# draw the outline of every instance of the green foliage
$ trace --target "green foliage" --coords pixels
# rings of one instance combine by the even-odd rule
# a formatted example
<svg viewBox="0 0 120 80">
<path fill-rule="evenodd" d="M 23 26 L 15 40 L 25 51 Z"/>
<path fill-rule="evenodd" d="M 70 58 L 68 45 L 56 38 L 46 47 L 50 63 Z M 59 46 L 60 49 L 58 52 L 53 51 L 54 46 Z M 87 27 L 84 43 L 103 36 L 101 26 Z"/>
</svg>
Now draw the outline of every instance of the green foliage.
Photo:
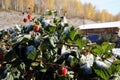
<svg viewBox="0 0 120 80">
<path fill-rule="evenodd" d="M 82 49 L 87 43 L 87 41 L 82 39 L 82 36 L 78 35 L 76 35 L 75 40 L 76 44 L 78 44 L 79 48 Z"/>
<path fill-rule="evenodd" d="M 113 64 L 112 63 L 110 70 L 111 68 L 112 74 L 119 72 L 120 72 L 120 60 L 116 60 L 118 61 L 114 61 Z"/>
<path fill-rule="evenodd" d="M 101 42 L 100 44 L 103 42 L 107 42 L 116 43 L 118 40 L 118 35 L 116 34 L 112 34 L 102 33 L 104 34 L 100 35 L 100 37 L 98 41 L 98 43 Z"/>
<path fill-rule="evenodd" d="M 104 69 L 100 69 L 94 68 L 94 70 L 97 75 L 98 76 L 104 80 L 108 80 L 110 76 L 110 74 L 109 70 Z"/>
<path fill-rule="evenodd" d="M 112 65 L 111 64 L 110 68 L 106 69 L 98 69 L 94 67 L 95 73 L 103 79 L 106 80 L 110 79 L 110 78 L 115 76 L 111 76 L 120 72 L 120 60 L 116 60 L 118 61 L 114 61 Z"/>
<path fill-rule="evenodd" d="M 110 58 L 112 56 L 112 52 L 111 51 L 115 46 L 115 44 L 113 43 L 104 42 L 100 45 L 95 44 L 91 45 L 91 52 L 95 55 L 101 56 L 101 58 L 105 59 L 103 58 L 107 59 L 105 58 Z M 94 48 L 93 49 L 93 47 L 94 47 Z"/>
</svg>

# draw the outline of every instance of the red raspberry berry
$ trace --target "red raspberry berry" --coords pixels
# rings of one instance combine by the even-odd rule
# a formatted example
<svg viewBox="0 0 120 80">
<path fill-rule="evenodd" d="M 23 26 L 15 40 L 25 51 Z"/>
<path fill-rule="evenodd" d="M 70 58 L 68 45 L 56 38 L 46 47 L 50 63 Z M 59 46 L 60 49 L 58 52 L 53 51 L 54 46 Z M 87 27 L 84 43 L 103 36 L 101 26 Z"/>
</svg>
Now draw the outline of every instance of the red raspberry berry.
<svg viewBox="0 0 120 80">
<path fill-rule="evenodd" d="M 33 17 L 29 14 L 27 15 L 29 16 L 27 16 L 29 20 Z"/>
<path fill-rule="evenodd" d="M 27 22 L 27 18 L 24 18 L 23 21 L 25 24 Z"/>
<path fill-rule="evenodd" d="M 3 59 L 3 54 L 0 54 L 0 59 Z"/>
<path fill-rule="evenodd" d="M 67 73 L 67 69 L 65 68 L 60 69 L 58 70 L 58 74 L 61 75 L 65 76 Z"/>
<path fill-rule="evenodd" d="M 40 27 L 37 25 L 34 26 L 34 31 L 39 31 Z"/>
</svg>

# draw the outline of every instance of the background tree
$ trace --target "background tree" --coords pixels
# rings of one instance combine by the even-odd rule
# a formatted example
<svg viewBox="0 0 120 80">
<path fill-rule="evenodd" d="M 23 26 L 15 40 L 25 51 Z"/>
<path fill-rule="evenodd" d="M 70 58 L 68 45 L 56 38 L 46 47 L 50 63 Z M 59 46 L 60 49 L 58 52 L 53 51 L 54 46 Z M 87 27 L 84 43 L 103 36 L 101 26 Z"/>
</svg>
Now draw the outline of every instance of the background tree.
<svg viewBox="0 0 120 80">
<path fill-rule="evenodd" d="M 55 9 L 55 10 L 59 11 L 59 14 L 67 13 L 66 17 L 67 16 L 69 18 L 77 18 L 75 17 L 80 18 L 78 17 L 83 18 L 83 17 L 85 18 L 97 21 L 105 22 L 108 21 L 113 21 L 120 20 L 119 17 L 120 13 L 116 15 L 114 15 L 110 14 L 107 10 L 104 10 L 100 11 L 96 10 L 95 6 L 94 6 L 90 3 L 84 3 L 84 4 L 80 2 L 82 1 L 78 0 L 0 0 L 0 7 L 7 10 L 9 9 L 12 10 L 31 13 L 33 12 L 36 13 L 40 13 L 40 14 L 44 12 L 47 9 L 51 10 Z"/>
<path fill-rule="evenodd" d="M 87 8 L 88 4 L 86 2 L 83 6 L 83 10 L 82 8 L 83 12 L 83 14 L 84 18 L 88 18 L 87 17 L 88 6 Z"/>
<path fill-rule="evenodd" d="M 114 19 L 115 21 L 119 21 L 120 19 L 120 13 L 118 13 L 118 14 L 114 16 Z"/>
<path fill-rule="evenodd" d="M 96 11 L 95 15 L 94 20 L 99 22 L 100 20 L 100 11 Z"/>
<path fill-rule="evenodd" d="M 55 8 L 54 9 L 60 12 L 58 13 L 62 15 L 64 14 L 62 13 L 67 13 L 68 12 L 68 8 L 69 0 L 55 0 L 54 3 Z"/>
<path fill-rule="evenodd" d="M 1 0 L 1 4 L 2 6 L 0 7 L 5 8 L 4 0 Z"/>
<path fill-rule="evenodd" d="M 3 7 L 7 10 L 8 10 L 10 6 L 10 0 L 4 0 L 4 2 L 3 2 L 5 6 Z"/>
<path fill-rule="evenodd" d="M 34 10 L 34 0 L 26 0 L 26 10 L 27 12 L 32 13 Z"/>
<path fill-rule="evenodd" d="M 45 9 L 53 10 L 54 8 L 54 0 L 44 0 L 45 6 L 44 5 Z"/>
<path fill-rule="evenodd" d="M 107 20 L 106 15 L 107 17 L 107 11 L 105 9 L 101 11 L 100 16 L 100 20 L 101 22 L 105 22 Z"/>
<path fill-rule="evenodd" d="M 77 13 L 76 12 L 77 16 L 80 16 L 78 17 L 82 16 L 82 8 L 83 6 L 81 2 L 79 1 L 77 1 L 76 0 L 75 5 L 76 3 Z"/>
<path fill-rule="evenodd" d="M 93 6 L 90 2 L 87 7 L 88 7 L 87 14 L 87 18 L 90 19 L 94 19 L 95 15 L 95 11 L 96 13 L 95 8 L 94 6 L 93 8 Z"/>
<path fill-rule="evenodd" d="M 19 11 L 22 11 L 23 13 L 24 7 L 24 1 L 23 0 L 19 0 L 18 4 L 19 2 L 18 6 L 19 4 Z"/>
</svg>

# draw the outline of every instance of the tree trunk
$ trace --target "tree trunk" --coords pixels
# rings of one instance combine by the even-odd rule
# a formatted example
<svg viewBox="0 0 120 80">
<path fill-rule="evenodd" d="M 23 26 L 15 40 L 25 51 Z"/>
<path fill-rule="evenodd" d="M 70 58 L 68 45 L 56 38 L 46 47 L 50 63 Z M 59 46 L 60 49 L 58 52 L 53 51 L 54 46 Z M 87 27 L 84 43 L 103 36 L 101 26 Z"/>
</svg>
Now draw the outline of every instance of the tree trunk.
<svg viewBox="0 0 120 80">
<path fill-rule="evenodd" d="M 5 0 L 2 0 L 2 8 L 5 9 L 5 3 L 4 5 Z"/>
</svg>

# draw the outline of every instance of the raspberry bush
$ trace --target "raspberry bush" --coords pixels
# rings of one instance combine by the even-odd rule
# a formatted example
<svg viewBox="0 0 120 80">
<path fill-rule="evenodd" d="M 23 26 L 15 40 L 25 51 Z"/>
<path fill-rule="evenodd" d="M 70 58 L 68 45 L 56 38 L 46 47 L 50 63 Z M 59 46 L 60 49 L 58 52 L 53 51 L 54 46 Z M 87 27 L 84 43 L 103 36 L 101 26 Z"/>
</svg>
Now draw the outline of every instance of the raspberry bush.
<svg viewBox="0 0 120 80">
<path fill-rule="evenodd" d="M 106 80 L 115 78 L 119 78 L 120 67 L 120 63 L 119 58 L 115 58 L 120 56 L 119 55 L 115 56 L 114 57 L 114 53 L 113 48 L 115 47 L 115 43 L 104 42 L 100 45 L 96 44 L 97 43 L 92 43 L 88 40 L 86 36 L 82 35 L 80 31 L 67 23 L 65 16 L 61 16 L 61 17 L 57 16 L 57 11 L 47 11 L 47 12 L 36 19 L 31 19 L 31 15 L 29 15 L 29 18 L 32 23 L 27 24 L 29 25 L 22 26 L 16 25 L 16 27 L 2 30 L 0 32 L 0 79 L 7 80 L 99 80 L 101 79 Z M 23 21 L 26 22 L 26 20 Z"/>
</svg>

